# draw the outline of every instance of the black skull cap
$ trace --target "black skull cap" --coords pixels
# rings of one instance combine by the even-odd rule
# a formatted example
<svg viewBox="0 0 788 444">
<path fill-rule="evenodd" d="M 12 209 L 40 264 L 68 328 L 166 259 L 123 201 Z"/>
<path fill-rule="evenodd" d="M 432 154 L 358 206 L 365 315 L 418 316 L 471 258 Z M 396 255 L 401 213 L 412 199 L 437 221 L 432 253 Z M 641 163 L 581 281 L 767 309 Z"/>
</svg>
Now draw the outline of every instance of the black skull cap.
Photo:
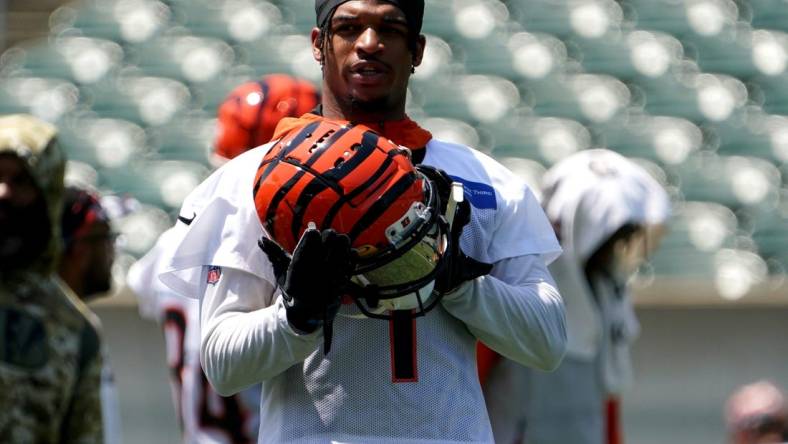
<svg viewBox="0 0 788 444">
<path fill-rule="evenodd" d="M 410 30 L 416 34 L 420 34 L 423 21 L 424 10 L 425 4 L 424 0 L 383 0 L 387 3 L 393 4 L 404 12 Z M 325 23 L 333 13 L 336 8 L 342 4 L 351 0 L 315 0 L 315 4 L 316 20 L 317 26 L 322 28 Z"/>
</svg>

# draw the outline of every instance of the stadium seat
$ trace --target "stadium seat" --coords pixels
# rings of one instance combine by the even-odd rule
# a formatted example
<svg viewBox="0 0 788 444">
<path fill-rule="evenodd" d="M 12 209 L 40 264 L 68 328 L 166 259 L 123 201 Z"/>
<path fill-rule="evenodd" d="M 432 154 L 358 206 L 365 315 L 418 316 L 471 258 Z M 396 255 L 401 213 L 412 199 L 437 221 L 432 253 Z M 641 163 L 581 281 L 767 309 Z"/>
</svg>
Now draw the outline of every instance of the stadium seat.
<svg viewBox="0 0 788 444">
<path fill-rule="evenodd" d="M 151 76 L 170 77 L 184 82 L 188 84 L 198 84 L 215 81 L 221 78 L 234 63 L 235 57 L 233 50 L 226 42 L 217 39 L 187 35 L 178 35 L 168 34 L 152 41 L 130 48 L 127 61 L 141 69 L 143 73 Z"/>
<path fill-rule="evenodd" d="M 547 169 L 540 163 L 536 161 L 519 157 L 504 157 L 497 158 L 498 161 L 510 170 L 522 180 L 531 190 L 537 199 L 541 201 L 542 195 L 541 186 L 542 178 Z"/>
<path fill-rule="evenodd" d="M 128 164 L 124 168 L 109 170 L 99 170 L 100 176 L 100 185 L 112 190 L 117 193 L 130 195 L 144 203 L 171 210 L 177 210 L 186 196 L 208 175 L 208 168 L 200 163 L 184 161 L 139 160 Z"/>
<path fill-rule="evenodd" d="M 745 115 L 717 124 L 709 122 L 703 125 L 712 131 L 716 138 L 715 143 L 718 153 L 724 155 L 752 156 L 761 158 L 776 164 L 782 164 L 788 162 L 788 120 L 785 116 L 764 114 L 762 110 L 754 109 L 748 111 Z"/>
<path fill-rule="evenodd" d="M 702 200 L 720 203 L 734 209 L 770 208 L 778 202 L 781 183 L 780 172 L 773 164 L 762 159 L 740 156 L 721 156 L 708 152 L 701 152 L 689 157 L 684 163 L 676 166 L 673 170 L 679 177 L 681 191 L 687 200 Z"/>
<path fill-rule="evenodd" d="M 683 56 L 683 49 L 681 44 L 675 37 L 662 33 L 637 30 L 627 33 L 615 34 L 601 38 L 585 38 L 578 36 L 567 38 L 567 44 L 574 57 L 578 59 L 586 72 L 612 75 L 623 79 L 643 77 L 659 77 L 666 74 Z"/>
<path fill-rule="evenodd" d="M 59 126 L 59 141 L 69 159 L 85 162 L 99 169 L 111 169 L 122 170 L 134 159 L 140 158 L 149 152 L 145 132 L 140 126 L 128 121 L 117 119 L 102 118 L 86 113 L 79 113 L 62 120 Z"/>
<path fill-rule="evenodd" d="M 179 114 L 186 112 L 190 106 L 191 97 L 188 87 L 175 79 L 131 74 L 122 74 L 115 78 L 111 78 L 85 89 L 85 102 L 89 104 L 91 110 L 104 117 L 129 120 L 143 126 L 155 126 L 165 124 Z"/>
<path fill-rule="evenodd" d="M 121 250 L 137 258 L 143 255 L 152 248 L 161 234 L 172 226 L 172 220 L 165 211 L 158 207 L 146 204 L 137 203 L 136 205 L 127 205 L 132 207 L 130 211 L 118 217 L 113 218 L 113 228 L 118 231 L 119 236 L 118 243 Z"/>
<path fill-rule="evenodd" d="M 150 144 L 158 155 L 165 159 L 172 160 L 187 160 L 208 165 L 209 154 L 212 148 L 215 135 L 216 123 L 214 115 L 202 113 L 194 113 L 174 120 L 155 128 L 147 129 Z"/>
<path fill-rule="evenodd" d="M 769 61 L 756 62 L 756 54 L 754 50 L 754 39 L 755 33 L 748 25 L 740 24 L 738 26 L 729 28 L 711 36 L 695 34 L 684 36 L 682 42 L 688 55 L 697 62 L 698 66 L 704 71 L 725 74 L 746 79 L 756 75 L 760 72 L 758 62 L 765 66 Z"/>
<path fill-rule="evenodd" d="M 485 37 L 504 24 L 509 18 L 508 9 L 504 4 L 496 0 L 430 0 L 425 12 L 423 24 L 423 32 L 433 34 L 450 41 L 456 38 L 467 38 L 472 39 Z"/>
<path fill-rule="evenodd" d="M 61 79 L 33 77 L 0 77 L 0 114 L 19 113 L 26 113 L 34 115 L 44 120 L 55 123 L 72 111 L 78 106 L 80 99 L 79 89 L 72 83 Z"/>
<path fill-rule="evenodd" d="M 95 37 L 113 40 L 119 43 L 131 43 L 135 44 L 150 40 L 168 27 L 171 15 L 169 7 L 160 1 L 154 0 L 78 0 L 62 6 L 55 10 L 50 16 L 50 30 L 52 35 L 71 34 L 77 33 L 89 37 Z"/>
<path fill-rule="evenodd" d="M 283 21 L 292 27 L 292 32 L 297 34 L 306 35 L 316 26 L 316 22 L 314 4 L 314 0 L 276 0 L 275 3 L 282 13 Z"/>
<path fill-rule="evenodd" d="M 499 75 L 515 79 L 521 77 L 533 79 L 543 78 L 563 71 L 567 62 L 567 51 L 565 45 L 559 38 L 546 34 L 536 34 L 521 32 L 511 34 L 502 31 L 493 33 L 489 36 L 482 39 L 468 40 L 462 40 L 461 52 L 467 71 L 471 73 Z"/>
<path fill-rule="evenodd" d="M 524 103 L 529 106 L 539 115 L 563 117 L 584 122 L 604 122 L 612 119 L 627 109 L 630 104 L 631 96 L 630 91 L 625 84 L 613 76 L 590 74 L 570 74 L 563 76 L 553 76 L 535 80 L 531 79 L 523 82 L 521 87 Z"/>
<path fill-rule="evenodd" d="M 716 122 L 721 122 L 742 111 L 748 100 L 748 92 L 746 86 L 740 80 L 730 76 L 700 73 L 692 63 L 684 63 L 688 67 L 677 75 L 667 75 L 657 78 L 642 78 L 637 81 L 636 88 L 643 95 L 645 110 L 651 114 L 681 117 L 697 122 L 709 121 Z"/>
<path fill-rule="evenodd" d="M 664 116 L 654 116 L 633 112 L 624 117 L 597 124 L 590 125 L 590 129 L 596 134 L 598 143 L 627 157 L 639 157 L 649 159 L 664 165 L 677 165 L 685 161 L 690 154 L 699 150 L 704 144 L 702 131 L 694 124 L 686 119 Z"/>
<path fill-rule="evenodd" d="M 491 122 L 504 117 L 518 105 L 520 100 L 518 89 L 511 81 L 498 76 L 462 75 L 453 77 L 447 77 L 425 85 L 412 85 L 412 96 L 419 106 L 427 113 L 432 116 L 453 118 L 471 122 Z"/>
<path fill-rule="evenodd" d="M 212 37 L 227 41 L 242 42 L 247 42 L 259 39 L 271 32 L 280 25 L 282 20 L 281 13 L 275 5 L 266 1 L 258 0 L 223 0 L 219 1 L 205 0 L 189 0 L 174 2 L 175 21 L 185 27 L 194 35 Z"/>
<path fill-rule="evenodd" d="M 464 70 L 462 64 L 456 60 L 451 47 L 447 42 L 439 37 L 427 34 L 426 37 L 426 44 L 422 62 L 416 69 L 411 78 L 412 83 L 417 84 L 423 84 L 427 86 L 434 81 L 442 77 L 460 73 Z"/>
<path fill-rule="evenodd" d="M 771 29 L 784 31 L 788 31 L 788 10 L 784 0 L 750 0 L 743 4 L 749 7 L 748 11 L 751 17 L 751 23 L 753 27 Z"/>
<path fill-rule="evenodd" d="M 491 147 L 483 143 L 479 133 L 473 126 L 463 121 L 455 119 L 430 117 L 432 118 L 419 119 L 420 125 L 432 133 L 434 137 L 442 140 L 467 146 L 483 151 L 491 151 Z"/>
<path fill-rule="evenodd" d="M 771 76 L 762 75 L 752 79 L 748 84 L 753 99 L 760 103 L 766 113 L 788 115 L 788 88 L 785 87 L 788 85 L 788 72 L 783 72 L 779 74 Z"/>
<path fill-rule="evenodd" d="M 564 37 L 575 34 L 587 38 L 598 38 L 620 28 L 623 18 L 622 8 L 613 0 L 580 0 L 576 1 L 556 0 L 524 0 L 522 1 L 509 1 L 507 4 L 513 19 L 522 25 L 528 32 L 543 32 Z"/>
<path fill-rule="evenodd" d="M 680 37 L 695 34 L 710 36 L 716 35 L 726 28 L 734 25 L 738 19 L 738 9 L 733 0 L 623 0 L 622 5 L 626 8 L 632 10 L 637 28 L 641 29 L 662 31 Z"/>
<path fill-rule="evenodd" d="M 124 55 L 123 49 L 116 43 L 108 40 L 84 37 L 58 37 L 53 39 L 51 43 L 48 39 L 36 39 L 23 42 L 7 50 L 0 59 L 0 76 L 29 76 L 62 78 L 78 84 L 90 84 L 95 83 L 114 73 L 122 66 Z"/>
<path fill-rule="evenodd" d="M 578 151 L 590 148 L 592 142 L 590 133 L 583 125 L 576 121 L 560 118 L 512 115 L 501 120 L 481 127 L 492 139 L 494 147 L 492 154 L 497 158 L 515 157 L 535 160 L 549 166 Z"/>
<path fill-rule="evenodd" d="M 316 82 L 319 82 L 322 77 L 319 63 L 313 57 L 310 38 L 305 34 L 280 34 L 241 44 L 236 47 L 240 63 L 247 65 L 256 73 L 260 75 L 275 73 L 283 73 L 290 74 Z"/>
<path fill-rule="evenodd" d="M 783 274 L 788 273 L 788 214 L 783 206 L 774 208 L 764 209 L 748 213 L 747 216 L 751 219 L 752 233 L 752 237 L 758 249 L 759 254 L 767 261 L 771 273 L 776 274 Z"/>
<path fill-rule="evenodd" d="M 72 160 L 67 160 L 64 178 L 64 184 L 67 186 L 71 186 L 86 189 L 98 189 L 98 173 L 95 168 L 88 164 L 83 162 Z"/>
<path fill-rule="evenodd" d="M 679 277 L 684 276 L 697 278 L 701 277 L 712 278 L 715 273 L 715 255 L 719 250 L 734 248 L 738 226 L 737 218 L 731 210 L 722 205 L 709 202 L 689 201 L 675 204 L 673 210 L 669 228 L 658 249 L 650 261 L 657 275 Z"/>
</svg>

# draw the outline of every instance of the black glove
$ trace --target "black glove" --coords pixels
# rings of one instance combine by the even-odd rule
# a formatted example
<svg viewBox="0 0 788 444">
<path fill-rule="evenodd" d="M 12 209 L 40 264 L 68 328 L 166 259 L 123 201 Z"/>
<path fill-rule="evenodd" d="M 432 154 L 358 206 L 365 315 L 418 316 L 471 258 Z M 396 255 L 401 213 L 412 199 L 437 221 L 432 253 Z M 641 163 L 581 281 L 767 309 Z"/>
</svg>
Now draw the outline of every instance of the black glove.
<svg viewBox="0 0 788 444">
<path fill-rule="evenodd" d="M 443 294 L 449 293 L 465 282 L 490 273 L 492 269 L 492 264 L 477 261 L 463 253 L 460 246 L 460 238 L 464 227 L 470 221 L 471 209 L 470 203 L 466 199 L 457 204 L 451 230 L 450 236 L 450 249 L 444 259 L 435 281 L 435 290 Z M 451 190 L 452 179 L 443 171 L 435 168 L 420 165 L 416 168 L 430 179 L 432 185 L 436 187 L 440 202 L 440 211 L 445 213 Z"/>
<path fill-rule="evenodd" d="M 324 332 L 324 354 L 328 353 L 331 345 L 333 320 L 341 305 L 341 298 L 349 282 L 352 269 L 352 252 L 349 239 L 346 235 L 336 233 L 332 228 L 321 232 L 314 229 L 307 229 L 296 247 L 291 258 L 277 243 L 264 236 L 258 244 L 271 262 L 279 285 L 283 293 L 289 324 L 300 332 L 312 333 L 322 325 Z"/>
</svg>

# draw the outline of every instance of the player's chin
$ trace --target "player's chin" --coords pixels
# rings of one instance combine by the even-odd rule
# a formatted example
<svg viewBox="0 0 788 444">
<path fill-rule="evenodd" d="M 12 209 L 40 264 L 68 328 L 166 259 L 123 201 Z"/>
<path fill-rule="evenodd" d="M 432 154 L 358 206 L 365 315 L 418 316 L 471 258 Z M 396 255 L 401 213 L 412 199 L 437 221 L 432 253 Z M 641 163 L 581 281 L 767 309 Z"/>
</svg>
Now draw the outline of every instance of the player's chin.
<svg viewBox="0 0 788 444">
<path fill-rule="evenodd" d="M 349 101 L 353 108 L 363 111 L 371 112 L 384 110 L 388 108 L 391 102 L 391 97 L 387 94 L 378 94 L 374 95 L 370 94 L 357 94 L 351 93 L 349 96 Z"/>
</svg>

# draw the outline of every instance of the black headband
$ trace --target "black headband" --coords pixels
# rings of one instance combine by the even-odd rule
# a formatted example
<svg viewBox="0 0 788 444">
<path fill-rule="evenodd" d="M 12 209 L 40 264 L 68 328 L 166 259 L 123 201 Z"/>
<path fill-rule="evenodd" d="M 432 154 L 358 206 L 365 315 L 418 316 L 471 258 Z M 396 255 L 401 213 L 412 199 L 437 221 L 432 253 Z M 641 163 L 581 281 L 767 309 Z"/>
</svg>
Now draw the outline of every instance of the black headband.
<svg viewBox="0 0 788 444">
<path fill-rule="evenodd" d="M 424 0 L 383 0 L 396 6 L 404 12 L 410 30 L 416 35 L 420 34 L 423 20 L 424 8 Z M 322 28 L 335 9 L 340 5 L 351 0 L 315 0 L 316 23 L 318 27 Z"/>
</svg>

